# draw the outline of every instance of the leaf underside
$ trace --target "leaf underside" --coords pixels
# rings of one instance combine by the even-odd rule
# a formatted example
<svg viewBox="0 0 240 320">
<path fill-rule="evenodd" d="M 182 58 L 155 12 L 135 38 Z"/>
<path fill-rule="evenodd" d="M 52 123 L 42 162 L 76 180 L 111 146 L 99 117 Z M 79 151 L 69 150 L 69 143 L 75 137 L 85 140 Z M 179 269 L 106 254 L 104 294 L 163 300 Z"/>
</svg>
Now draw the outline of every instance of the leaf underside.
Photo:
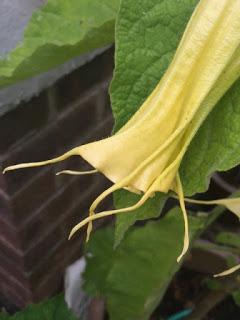
<svg viewBox="0 0 240 320">
<path fill-rule="evenodd" d="M 119 4 L 119 0 L 104 0 L 100 1 L 94 0 L 48 0 L 47 4 L 40 9 L 34 12 L 31 20 L 25 30 L 23 42 L 19 44 L 17 48 L 5 59 L 0 61 L 0 87 L 12 84 L 35 75 L 51 69 L 79 55 L 107 45 L 114 42 L 114 28 L 115 20 Z"/>
</svg>

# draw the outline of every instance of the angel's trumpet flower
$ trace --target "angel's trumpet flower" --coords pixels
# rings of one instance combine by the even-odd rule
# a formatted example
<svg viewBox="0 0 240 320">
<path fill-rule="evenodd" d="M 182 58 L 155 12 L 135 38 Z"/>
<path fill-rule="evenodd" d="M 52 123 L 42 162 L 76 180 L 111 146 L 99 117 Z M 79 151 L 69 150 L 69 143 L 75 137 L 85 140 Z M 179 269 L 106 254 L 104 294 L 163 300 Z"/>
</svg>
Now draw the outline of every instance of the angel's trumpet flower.
<svg viewBox="0 0 240 320">
<path fill-rule="evenodd" d="M 240 0 L 201 0 L 197 6 L 187 26 L 172 62 L 163 77 L 154 90 L 128 122 L 113 136 L 102 140 L 77 147 L 61 156 L 51 160 L 35 163 L 20 164 L 6 168 L 5 171 L 29 167 L 35 167 L 58 162 L 64 160 L 73 155 L 79 155 L 91 164 L 97 171 L 101 172 L 115 184 L 104 192 L 91 204 L 89 216 L 73 228 L 70 237 L 79 229 L 88 223 L 87 237 L 89 237 L 92 227 L 92 221 L 101 217 L 122 212 L 128 212 L 138 208 L 150 197 L 156 192 L 175 192 L 179 199 L 185 222 L 185 233 L 183 250 L 178 260 L 187 252 L 189 239 L 187 216 L 184 203 L 183 189 L 178 171 L 182 160 L 193 137 L 204 120 L 217 102 L 240 75 Z M 120 188 L 125 188 L 133 192 L 142 193 L 142 198 L 133 206 L 117 210 L 95 213 L 95 209 L 102 200 L 111 193 Z"/>
</svg>

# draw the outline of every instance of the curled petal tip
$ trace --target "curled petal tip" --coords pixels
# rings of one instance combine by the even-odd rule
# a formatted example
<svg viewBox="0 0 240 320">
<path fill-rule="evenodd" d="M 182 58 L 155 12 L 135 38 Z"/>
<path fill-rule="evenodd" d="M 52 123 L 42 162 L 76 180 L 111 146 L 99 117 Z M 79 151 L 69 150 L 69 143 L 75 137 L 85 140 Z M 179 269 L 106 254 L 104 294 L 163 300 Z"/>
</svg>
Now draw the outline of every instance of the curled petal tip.
<svg viewBox="0 0 240 320">
<path fill-rule="evenodd" d="M 89 175 L 95 173 L 96 173 L 99 171 L 96 169 L 92 170 L 82 171 L 64 170 L 56 173 L 57 176 L 62 174 L 75 175 Z"/>
<path fill-rule="evenodd" d="M 71 239 L 75 232 L 72 230 L 71 229 L 70 235 L 69 233 L 68 240 L 70 240 Z"/>
<path fill-rule="evenodd" d="M 185 254 L 186 254 L 187 250 L 184 250 L 180 255 L 179 257 L 178 255 L 177 262 L 178 263 L 180 263 Z"/>
<path fill-rule="evenodd" d="M 83 227 L 86 223 L 85 220 L 87 219 L 84 220 L 73 227 L 69 235 L 68 240 L 70 240 L 77 231 L 82 228 L 82 225 Z"/>
<path fill-rule="evenodd" d="M 87 234 L 85 242 L 88 243 L 90 236 L 91 235 Z"/>
<path fill-rule="evenodd" d="M 57 176 L 64 174 L 69 174 L 69 170 L 62 170 L 64 171 L 60 171 L 56 173 L 56 177 Z"/>
<path fill-rule="evenodd" d="M 14 170 L 15 168 L 15 166 L 9 166 L 5 168 L 4 169 L 2 172 L 4 174 L 8 171 Z"/>
<path fill-rule="evenodd" d="M 239 270 L 240 268 L 240 264 L 238 265 L 237 265 L 220 273 L 213 275 L 213 277 L 221 277 L 225 276 L 230 275 L 235 272 Z"/>
</svg>

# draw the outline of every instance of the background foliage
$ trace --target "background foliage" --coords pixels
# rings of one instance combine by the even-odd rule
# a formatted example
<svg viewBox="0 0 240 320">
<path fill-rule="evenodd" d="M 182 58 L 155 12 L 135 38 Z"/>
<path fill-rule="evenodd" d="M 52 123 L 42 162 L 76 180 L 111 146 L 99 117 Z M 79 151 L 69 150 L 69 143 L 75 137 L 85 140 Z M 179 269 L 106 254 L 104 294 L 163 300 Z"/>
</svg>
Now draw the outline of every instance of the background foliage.
<svg viewBox="0 0 240 320">
<path fill-rule="evenodd" d="M 39 304 L 35 305 L 30 305 L 24 310 L 20 312 L 19 312 L 12 316 L 2 313 L 0 313 L 0 320 L 77 320 L 77 319 L 68 308 L 64 300 L 64 298 L 63 294 L 62 294 L 55 297 L 50 300 L 47 300 Z"/>
<path fill-rule="evenodd" d="M 176 261 L 182 247 L 183 231 L 182 219 L 179 209 L 174 209 L 160 220 L 151 221 L 140 227 L 133 227 L 134 221 L 158 217 L 167 197 L 164 195 L 158 194 L 133 213 L 118 216 L 115 231 L 111 228 L 96 232 L 87 247 L 88 265 L 85 275 L 87 291 L 93 295 L 104 296 L 107 300 L 108 310 L 112 320 L 122 320 L 147 319 L 161 299 L 171 279 L 180 266 Z M 116 24 L 116 67 L 110 92 L 115 121 L 115 130 L 119 129 L 134 113 L 156 85 L 171 61 L 186 25 L 198 1 L 194 0 L 122 0 Z M 114 24 L 119 5 L 119 0 L 105 0 L 100 2 L 95 0 L 49 0 L 45 6 L 34 14 L 30 23 L 26 30 L 23 43 L 14 50 L 7 59 L 0 61 L 0 86 L 5 86 L 55 67 L 78 55 L 108 44 L 114 41 Z M 189 195 L 207 190 L 210 176 L 215 170 L 226 170 L 240 163 L 239 147 L 240 117 L 240 81 L 238 81 L 219 102 L 198 132 L 185 156 L 180 169 L 185 193 Z M 71 319 L 61 296 L 37 306 L 31 306 L 23 313 L 16 314 L 12 319 L 34 319 L 54 319 Z M 218 207 L 210 218 L 190 217 L 191 242 L 220 212 Z M 124 190 L 115 194 L 115 207 L 124 207 L 136 202 L 139 197 Z M 235 238 L 223 234 L 217 239 L 221 242 L 237 243 Z M 2 319 L 8 319 L 7 315 L 2 315 Z M 126 232 L 130 226 L 132 232 Z"/>
<path fill-rule="evenodd" d="M 85 288 L 90 295 L 106 297 L 107 307 L 111 320 L 147 320 L 161 300 L 172 278 L 182 265 L 175 262 L 181 250 L 182 246 L 183 223 L 180 209 L 176 208 L 170 211 L 164 218 L 156 221 L 151 221 L 140 227 L 132 227 L 131 232 L 128 232 L 115 251 L 113 247 L 114 241 L 114 228 L 108 228 L 95 232 L 86 247 L 87 253 L 87 268 L 84 276 L 86 283 Z M 215 208 L 208 217 L 199 215 L 189 217 L 190 227 L 190 240 L 191 244 L 210 223 L 222 212 L 222 208 Z"/>
<path fill-rule="evenodd" d="M 119 4 L 119 0 L 103 0 L 99 1 L 95 0 L 87 1 L 89 0 L 49 0 L 40 10 L 38 10 L 34 13 L 24 33 L 24 40 L 18 46 L 6 59 L 0 61 L 0 87 L 16 83 L 18 81 L 51 69 L 60 65 L 74 57 L 100 47 L 102 47 L 114 42 L 114 24 Z"/>
</svg>

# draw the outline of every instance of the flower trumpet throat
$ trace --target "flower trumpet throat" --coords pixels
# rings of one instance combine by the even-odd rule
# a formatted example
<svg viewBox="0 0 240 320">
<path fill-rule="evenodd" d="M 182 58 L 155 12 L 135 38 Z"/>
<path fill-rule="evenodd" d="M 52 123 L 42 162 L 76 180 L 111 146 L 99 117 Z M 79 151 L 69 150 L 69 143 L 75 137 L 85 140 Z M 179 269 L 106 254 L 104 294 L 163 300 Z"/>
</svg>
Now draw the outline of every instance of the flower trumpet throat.
<svg viewBox="0 0 240 320">
<path fill-rule="evenodd" d="M 174 191 L 178 196 L 185 223 L 185 233 L 183 250 L 178 260 L 187 252 L 189 240 L 188 233 L 188 224 L 181 181 L 178 171 L 182 160 L 192 139 L 202 123 L 217 102 L 240 75 L 240 0 L 201 0 L 194 11 L 181 40 L 173 60 L 161 80 L 153 91 L 127 123 L 113 136 L 102 140 L 77 147 L 59 157 L 42 162 L 21 164 L 6 168 L 4 172 L 20 168 L 33 167 L 56 163 L 74 155 L 79 155 L 91 164 L 98 171 L 102 173 L 114 183 L 112 187 L 103 192 L 91 205 L 88 217 L 73 228 L 70 237 L 84 225 L 88 223 L 87 238 L 90 234 L 93 220 L 113 214 L 135 210 L 156 192 L 165 192 Z M 94 212 L 99 204 L 107 195 L 121 188 L 125 188 L 133 192 L 142 193 L 142 198 L 133 206 L 126 208 L 97 213 Z"/>
</svg>

